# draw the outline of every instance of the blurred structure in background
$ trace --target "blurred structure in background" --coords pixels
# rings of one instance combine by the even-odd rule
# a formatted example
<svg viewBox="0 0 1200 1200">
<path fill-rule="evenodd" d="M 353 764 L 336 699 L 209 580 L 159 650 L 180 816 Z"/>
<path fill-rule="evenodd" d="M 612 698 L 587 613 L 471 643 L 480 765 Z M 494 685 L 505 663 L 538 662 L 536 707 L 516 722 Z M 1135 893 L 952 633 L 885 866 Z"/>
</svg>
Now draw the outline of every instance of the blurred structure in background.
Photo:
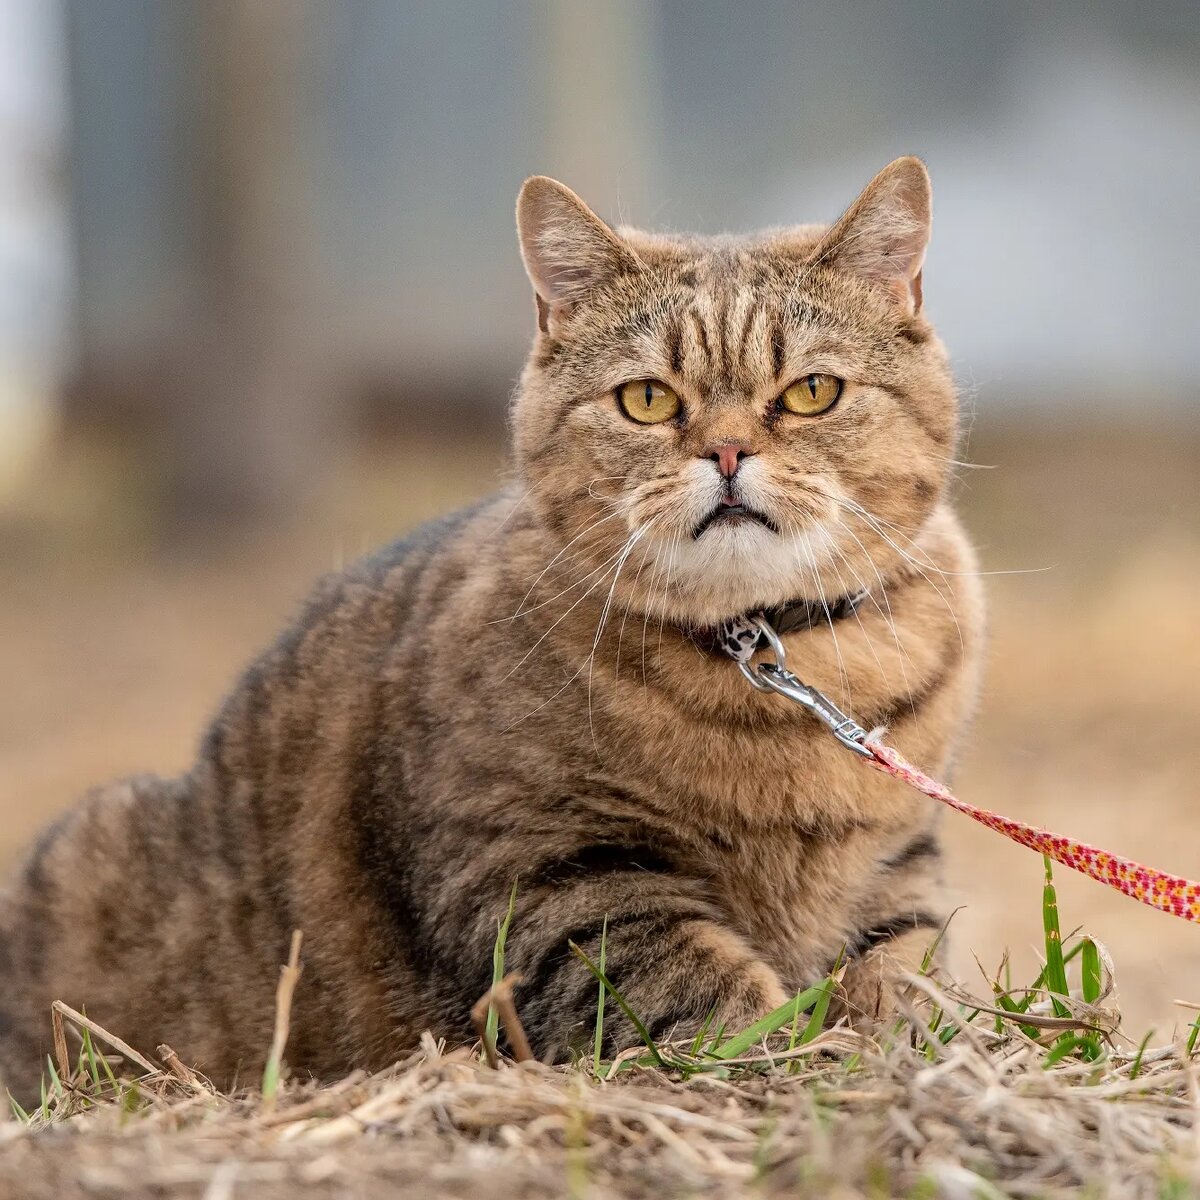
<svg viewBox="0 0 1200 1200">
<path fill-rule="evenodd" d="M 38 454 L 45 449 L 70 352 L 66 339 L 70 303 L 68 226 L 64 164 L 67 98 L 61 31 L 57 6 L 20 0 L 0 0 L 0 187 L 0 505 L 26 483 Z"/>
<path fill-rule="evenodd" d="M 512 199 L 524 175 L 557 173 L 611 219 L 710 230 L 832 218 L 874 170 L 902 151 L 924 155 L 934 176 L 937 213 L 926 300 L 978 400 L 1047 414 L 1078 404 L 1184 407 L 1200 382 L 1200 338 L 1195 337 L 1194 281 L 1200 273 L 1192 198 L 1200 189 L 1200 18 L 1189 0 L 1142 6 L 1081 0 L 1051 6 L 767 0 L 737 6 L 702 0 L 494 0 L 459 2 L 205 0 L 6 0 L 5 48 L 21 68 L 27 116 L 0 169 L 42 181 L 39 209 L 53 212 L 60 116 L 70 93 L 70 199 L 77 294 L 69 298 L 76 336 L 68 352 L 71 421 L 134 422 L 148 434 L 169 500 L 181 517 L 288 510 L 328 463 L 329 439 L 370 418 L 404 429 L 470 414 L 497 427 L 530 330 L 512 225 Z M 68 53 L 67 92 L 56 48 L 44 44 L 58 11 Z M 7 270 L 4 329 L 25 320 Z M 42 215 L 27 245 L 48 245 Z"/>
<path fill-rule="evenodd" d="M 240 665 L 280 624 L 313 575 L 497 484 L 506 405 L 534 325 L 517 249 L 512 206 L 525 175 L 558 175 L 610 220 L 711 232 L 834 218 L 879 167 L 903 152 L 924 156 L 933 176 L 936 214 L 924 296 L 963 383 L 972 458 L 1001 468 L 963 474 L 960 499 L 991 570 L 991 585 L 995 649 L 978 730 L 957 783 L 963 796 L 1195 877 L 1178 832 L 1194 820 L 1200 661 L 1193 616 L 1200 583 L 1200 335 L 1200 9 L 1194 0 L 1002 2 L 751 0 L 0 0 L 0 680 L 0 860 L 88 784 L 133 770 L 182 768 L 204 717 Z M 1063 911 L 1111 944 L 1132 1011 L 1162 1022 L 1171 994 L 1200 998 L 1195 932 L 1085 883 L 1063 882 Z M 969 903 L 957 944 L 994 958 L 1036 924 L 1037 860 L 951 818 L 949 875 Z"/>
</svg>

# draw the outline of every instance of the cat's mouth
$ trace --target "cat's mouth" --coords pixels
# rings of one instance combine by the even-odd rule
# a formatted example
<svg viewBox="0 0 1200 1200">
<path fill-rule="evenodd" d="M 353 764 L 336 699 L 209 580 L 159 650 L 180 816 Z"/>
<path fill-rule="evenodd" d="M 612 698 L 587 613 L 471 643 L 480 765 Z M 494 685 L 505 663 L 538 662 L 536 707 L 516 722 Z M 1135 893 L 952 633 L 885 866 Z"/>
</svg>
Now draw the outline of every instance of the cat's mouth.
<svg viewBox="0 0 1200 1200">
<path fill-rule="evenodd" d="M 777 534 L 780 530 L 767 515 L 741 502 L 724 496 L 717 505 L 694 529 L 693 538 L 698 539 L 709 529 L 715 526 L 732 526 L 745 523 L 756 523 Z"/>
</svg>

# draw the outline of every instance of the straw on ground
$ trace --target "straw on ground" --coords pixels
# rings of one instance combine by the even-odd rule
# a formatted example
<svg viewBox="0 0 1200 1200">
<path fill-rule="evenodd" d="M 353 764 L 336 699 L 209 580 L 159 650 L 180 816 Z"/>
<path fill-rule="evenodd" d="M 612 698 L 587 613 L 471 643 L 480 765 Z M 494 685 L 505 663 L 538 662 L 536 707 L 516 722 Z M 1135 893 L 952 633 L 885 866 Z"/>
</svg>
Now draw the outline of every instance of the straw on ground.
<svg viewBox="0 0 1200 1200">
<path fill-rule="evenodd" d="M 1102 946 L 1089 937 L 1060 937 L 1053 882 L 1048 878 L 1043 907 L 1046 966 L 1028 987 L 1012 987 L 1002 968 L 985 974 L 987 998 L 975 997 L 931 971 L 909 977 L 896 1023 L 868 1037 L 829 1020 L 841 967 L 747 1031 L 704 1030 L 688 1040 L 651 1040 L 609 1061 L 590 1052 L 568 1067 L 513 1061 L 494 1049 L 498 1028 L 519 1046 L 519 1017 L 501 951 L 494 958 L 495 985 L 477 1006 L 481 1046 L 449 1049 L 426 1033 L 416 1054 L 375 1076 L 357 1074 L 323 1087 L 289 1078 L 283 1067 L 290 1000 L 300 978 L 298 939 L 281 978 L 272 1062 L 261 1091 L 223 1096 L 163 1046 L 164 1070 L 83 1015 L 60 1005 L 56 1051 L 41 1108 L 0 1126 L 0 1194 L 64 1200 L 87 1196 L 328 1197 L 456 1196 L 502 1200 L 517 1196 L 962 1197 L 1085 1195 L 1135 1200 L 1193 1195 L 1200 1186 L 1200 1078 L 1194 1057 L 1200 1018 L 1176 1040 L 1127 1039 L 1111 1004 L 1112 970 Z M 588 962 L 613 1012 L 631 1011 L 617 984 L 619 962 Z M 126 1061 L 115 1065 L 95 1047 L 116 1048 Z M 488 1010 L 497 1012 L 497 1032 L 488 1031 Z M 67 1039 L 79 1042 L 72 1062 Z"/>
</svg>

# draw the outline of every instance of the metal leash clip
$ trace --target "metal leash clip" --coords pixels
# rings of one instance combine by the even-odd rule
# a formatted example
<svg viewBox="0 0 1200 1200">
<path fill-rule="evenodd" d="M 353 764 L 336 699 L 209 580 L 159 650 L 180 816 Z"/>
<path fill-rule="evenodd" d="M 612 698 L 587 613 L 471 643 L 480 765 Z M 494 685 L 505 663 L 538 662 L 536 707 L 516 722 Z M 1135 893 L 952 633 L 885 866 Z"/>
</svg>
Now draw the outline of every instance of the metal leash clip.
<svg viewBox="0 0 1200 1200">
<path fill-rule="evenodd" d="M 802 705 L 827 726 L 839 742 L 854 753 L 867 758 L 875 758 L 866 744 L 867 732 L 843 712 L 822 692 L 804 683 L 787 669 L 785 649 L 777 633 L 763 617 L 756 616 L 751 619 L 767 642 L 775 656 L 774 663 L 759 663 L 756 669 L 747 662 L 739 662 L 739 668 L 750 684 L 758 690 L 780 694 Z"/>
</svg>

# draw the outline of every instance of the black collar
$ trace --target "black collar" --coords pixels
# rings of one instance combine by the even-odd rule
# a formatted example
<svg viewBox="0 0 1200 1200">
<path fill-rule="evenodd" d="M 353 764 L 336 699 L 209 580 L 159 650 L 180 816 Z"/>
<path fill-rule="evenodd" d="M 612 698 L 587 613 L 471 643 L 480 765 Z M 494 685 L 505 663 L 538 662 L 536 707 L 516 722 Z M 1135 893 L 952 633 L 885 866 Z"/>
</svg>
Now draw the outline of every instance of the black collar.
<svg viewBox="0 0 1200 1200">
<path fill-rule="evenodd" d="M 762 617 L 779 635 L 809 629 L 826 623 L 830 625 L 855 613 L 871 593 L 864 590 L 827 602 L 798 599 L 781 605 L 746 613 L 725 620 L 720 625 L 688 630 L 689 636 L 702 648 L 711 651 L 722 651 L 739 661 L 745 661 L 766 642 L 754 621 Z"/>
<path fill-rule="evenodd" d="M 764 611 L 760 614 L 780 634 L 811 628 L 816 625 L 838 621 L 854 614 L 867 598 L 869 594 L 866 589 L 831 601 L 796 600 Z"/>
</svg>

